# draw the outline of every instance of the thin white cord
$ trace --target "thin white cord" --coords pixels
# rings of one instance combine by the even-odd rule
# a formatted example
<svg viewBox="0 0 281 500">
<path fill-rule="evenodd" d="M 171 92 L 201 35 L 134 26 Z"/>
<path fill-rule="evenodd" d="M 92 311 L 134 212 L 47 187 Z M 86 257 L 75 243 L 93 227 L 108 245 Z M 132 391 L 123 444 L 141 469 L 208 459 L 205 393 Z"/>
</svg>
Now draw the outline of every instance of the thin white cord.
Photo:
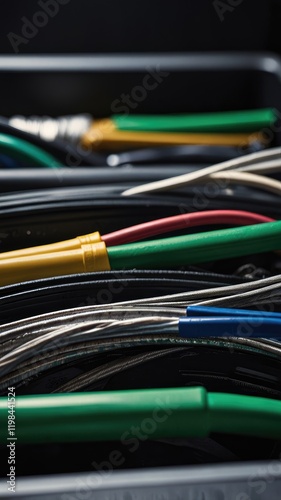
<svg viewBox="0 0 281 500">
<path fill-rule="evenodd" d="M 243 167 L 251 166 L 260 163 L 265 163 L 269 164 L 271 160 L 276 160 L 276 164 L 278 161 L 281 168 L 281 147 L 255 153 L 249 154 L 242 157 L 233 159 L 185 174 L 167 179 L 162 180 L 149 183 L 132 188 L 123 192 L 121 196 L 128 196 L 171 189 L 185 186 L 190 183 L 205 178 L 210 175 L 219 172 L 229 170 L 234 170 Z"/>
<path fill-rule="evenodd" d="M 277 195 L 281 195 L 281 182 L 277 180 L 266 177 L 261 175 L 257 175 L 253 173 L 244 172 L 233 170 L 235 171 L 224 172 L 220 172 L 212 174 L 205 179 L 200 179 L 195 183 L 205 183 L 208 179 L 215 180 L 222 180 L 227 181 L 232 184 L 244 185 L 259 189 L 264 191 L 268 191 Z"/>
</svg>

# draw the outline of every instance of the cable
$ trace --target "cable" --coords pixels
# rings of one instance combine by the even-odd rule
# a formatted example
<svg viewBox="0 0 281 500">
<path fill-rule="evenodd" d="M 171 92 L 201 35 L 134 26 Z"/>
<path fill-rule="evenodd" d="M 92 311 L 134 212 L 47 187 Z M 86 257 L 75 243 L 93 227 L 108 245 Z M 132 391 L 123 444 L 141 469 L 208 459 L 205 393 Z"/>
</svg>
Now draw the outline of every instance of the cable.
<svg viewBox="0 0 281 500">
<path fill-rule="evenodd" d="M 208 113 L 189 114 L 161 115 L 113 115 L 111 119 L 117 129 L 131 131 L 175 131 L 198 132 L 236 132 L 253 131 L 274 125 L 277 117 L 273 109 L 270 108 L 266 109 L 262 109 Z"/>
<path fill-rule="evenodd" d="M 63 251 L 52 253 L 33 255 L 31 259 L 30 256 L 22 256 L 10 259 L 6 259 L 0 260 L 0 286 L 43 278 L 62 275 L 89 272 L 110 270 L 110 265 L 108 259 L 106 247 L 103 241 L 93 244 L 81 245 L 81 248 L 75 250 Z"/>
<path fill-rule="evenodd" d="M 224 286 L 202 289 L 194 291 L 182 292 L 145 298 L 123 301 L 118 303 L 118 306 L 122 305 L 135 306 L 148 305 L 146 306 L 155 305 L 166 305 L 169 303 L 178 304 L 182 302 L 184 307 L 186 307 L 188 300 L 194 304 L 200 300 L 211 298 L 213 301 L 217 297 L 221 298 L 226 297 L 230 294 L 234 297 L 238 297 L 245 293 L 259 293 L 264 290 L 268 290 L 268 287 L 275 286 L 279 287 L 281 290 L 281 275 L 275 275 L 267 278 L 236 284 L 232 284 Z M 102 308 L 103 311 L 107 309 L 115 306 L 115 304 L 102 304 L 102 306 L 98 305 L 92 305 L 91 308 L 96 309 Z M 29 322 L 24 323 L 24 328 L 28 328 Z M 2 328 L 0 325 L 0 333 Z"/>
<path fill-rule="evenodd" d="M 243 337 L 251 336 L 254 338 L 265 338 L 281 340 L 281 319 L 273 318 L 269 318 L 262 316 L 258 317 L 255 315 L 251 316 L 251 311 L 248 311 L 248 316 L 245 315 L 237 316 L 228 315 L 222 316 L 183 317 L 179 319 L 179 332 L 180 336 L 192 338 L 213 337 L 217 338 L 222 337 Z"/>
<path fill-rule="evenodd" d="M 103 292 L 110 302 L 114 303 L 134 298 L 162 295 L 166 291 L 170 293 L 199 289 L 230 284 L 236 284 L 240 281 L 237 277 L 214 275 L 210 273 L 202 273 L 179 271 L 137 271 L 133 270 L 115 273 L 107 272 L 86 273 L 82 275 L 70 275 L 63 277 L 54 277 L 34 282 L 29 282 L 0 288 L 0 325 L 28 317 L 59 310 L 77 307 L 82 304 L 89 305 L 102 302 Z"/>
<path fill-rule="evenodd" d="M 78 391 L 96 382 L 115 375 L 126 370 L 156 359 L 186 350 L 182 347 L 178 348 L 168 348 L 150 352 L 138 354 L 133 356 L 128 356 L 120 360 L 110 362 L 86 372 L 72 379 L 68 382 L 52 392 L 53 393 L 58 393 L 65 392 L 69 393 Z"/>
<path fill-rule="evenodd" d="M 63 165 L 50 154 L 28 142 L 5 134 L 0 133 L 0 152 L 7 155 L 24 162 L 28 165 L 41 166 L 52 168 L 60 167 Z"/>
<path fill-rule="evenodd" d="M 208 133 L 191 133 L 157 132 L 139 132 L 118 130 L 110 119 L 95 120 L 87 132 L 82 136 L 81 141 L 82 146 L 95 149 L 110 149 L 115 150 L 131 147 L 172 146 L 189 144 L 196 145 L 208 145 L 245 146 L 252 144 L 254 142 L 260 142 L 267 145 L 267 139 L 263 133 L 258 131 L 251 134 L 247 133 Z"/>
<path fill-rule="evenodd" d="M 128 244 L 108 248 L 108 253 L 111 269 L 144 268 L 175 267 L 183 265 L 212 261 L 256 253 L 260 253 L 281 248 L 281 221 L 250 226 L 220 230 L 192 235 L 174 237 L 170 238 Z"/>
<path fill-rule="evenodd" d="M 264 174 L 279 173 L 281 169 L 281 163 L 280 159 L 276 159 L 274 160 L 268 160 L 244 166 L 239 167 L 238 166 L 237 171 L 242 171 L 246 172 L 260 174 L 258 175 Z"/>
<path fill-rule="evenodd" d="M 148 148 L 112 154 L 107 157 L 107 164 L 111 167 L 116 167 L 128 164 L 152 164 L 159 163 L 163 164 L 180 163 L 199 163 L 217 163 L 241 156 L 251 152 L 252 147 L 254 151 L 261 146 L 258 142 L 253 145 L 249 146 L 248 150 L 236 147 L 218 146 L 207 146 L 203 145 L 197 146 L 192 145 L 168 147 L 164 146 L 160 148 Z"/>
<path fill-rule="evenodd" d="M 206 300 L 200 301 L 200 305 L 208 306 L 239 307 L 249 307 L 252 305 L 259 305 L 260 301 L 267 301 L 269 304 L 273 302 L 275 296 L 280 299 L 280 292 L 281 288 L 280 283 L 277 282 L 261 288 L 251 289 L 247 291 L 241 292 L 234 296 L 230 289 L 230 295 L 225 295 L 222 297 L 213 298 Z"/>
<path fill-rule="evenodd" d="M 90 234 L 81 236 L 68 240 L 56 243 L 34 247 L 2 253 L 0 253 L 0 260 L 12 259 L 24 257 L 31 256 L 35 257 L 36 255 L 49 254 L 53 254 L 59 252 L 66 252 L 74 250 L 81 250 L 85 245 L 89 245 L 103 242 L 98 231 Z"/>
<path fill-rule="evenodd" d="M 34 352 L 44 355 L 46 347 L 49 352 L 49 346 L 55 342 L 56 352 L 62 345 L 64 350 L 74 343 L 79 344 L 86 341 L 97 340 L 106 336 L 114 343 L 114 336 L 122 336 L 129 337 L 134 333 L 138 336 L 149 337 L 151 330 L 154 334 L 168 334 L 172 336 L 176 334 L 179 324 L 179 334 L 190 338 L 203 337 L 223 337 L 223 340 L 232 341 L 239 334 L 239 328 L 247 324 L 254 325 L 253 336 L 280 337 L 280 315 L 266 314 L 262 315 L 251 311 L 237 312 L 236 318 L 218 317 L 214 308 L 214 317 L 192 317 L 177 319 L 183 312 L 176 308 L 170 309 L 163 305 L 163 313 L 160 306 L 154 309 L 136 308 L 129 308 L 118 304 L 110 311 L 98 311 L 93 307 L 89 307 L 48 314 L 2 326 L 1 340 L 3 344 L 3 354 L 0 360 L 1 376 L 5 375 L 21 365 L 25 361 L 34 357 Z M 191 311 L 199 310 L 199 315 L 202 308 L 190 308 Z M 215 329 L 211 329 L 214 322 Z M 234 337 L 229 340 L 225 337 Z M 278 347 L 280 352 L 280 343 Z"/>
<path fill-rule="evenodd" d="M 19 385 L 25 382 L 25 380 L 44 372 L 44 371 L 61 366 L 69 362 L 78 361 L 82 358 L 86 358 L 102 351 L 107 352 L 129 348 L 148 346 L 165 346 L 176 345 L 185 346 L 190 344 L 189 339 L 174 338 L 171 336 L 148 335 L 145 337 L 140 337 L 136 336 L 132 337 L 108 339 L 98 339 L 93 341 L 81 342 L 77 344 L 73 344 L 66 347 L 60 345 L 56 347 L 55 352 L 51 349 L 48 353 L 44 352 L 44 356 L 39 352 L 35 354 L 32 358 L 18 364 L 15 370 L 10 372 L 7 376 L 1 377 L 0 384 L 0 391 L 5 390 L 10 383 Z M 270 355 L 275 356 L 275 351 L 278 357 L 281 353 L 274 348 L 269 347 L 270 351 Z"/>
<path fill-rule="evenodd" d="M 187 229 L 196 226 L 212 224 L 230 224 L 239 225 L 268 222 L 272 222 L 273 219 L 261 215 L 243 211 L 225 210 L 218 210 L 214 211 L 206 211 L 187 214 L 164 218 L 130 227 L 111 233 L 102 236 L 103 241 L 106 243 L 107 247 L 129 243 L 172 231 L 183 229 Z"/>
<path fill-rule="evenodd" d="M 207 307 L 208 306 L 188 306 L 185 314 L 189 317 L 198 317 L 227 316 L 231 316 L 235 317 L 240 316 L 250 316 L 248 315 L 254 316 L 261 320 L 264 318 L 268 318 L 280 320 L 281 318 L 281 313 L 279 312 L 265 311 L 251 310 L 231 308 Z"/>
<path fill-rule="evenodd" d="M 209 393 L 202 387 L 174 388 L 86 393 L 26 396 L 17 396 L 17 435 L 22 443 L 67 442 L 101 440 L 118 440 L 133 427 L 137 427 L 147 419 L 158 417 L 159 412 L 168 416 L 155 426 L 152 439 L 167 437 L 203 437 L 215 432 L 277 439 L 281 439 L 281 402 L 273 399 L 231 394 Z M 0 442 L 6 442 L 7 406 L 7 397 L 0 399 Z"/>
<path fill-rule="evenodd" d="M 204 169 L 163 180 L 135 187 L 122 193 L 123 196 L 129 196 L 137 194 L 159 191 L 185 186 L 189 183 L 205 178 L 209 175 L 219 172 L 243 167 L 252 166 L 258 163 L 263 163 L 268 164 L 271 160 L 275 160 L 279 167 L 281 166 L 281 148 L 273 148 L 271 149 L 257 152 L 246 155 L 242 157 L 233 159 L 213 165 Z"/>
<path fill-rule="evenodd" d="M 211 175 L 204 178 L 194 182 L 205 183 L 209 179 L 217 181 L 219 180 L 223 180 L 232 184 L 245 185 L 250 187 L 259 189 L 273 193 L 279 196 L 281 195 L 281 182 L 277 180 L 265 177 L 265 176 L 253 174 L 253 173 L 234 171 L 227 172 L 219 172 Z"/>
<path fill-rule="evenodd" d="M 80 249 L 43 254 L 33 255 L 32 259 L 28 256 L 0 260 L 0 286 L 46 277 L 87 272 L 123 269 L 151 269 L 165 267 L 171 268 L 201 262 L 205 262 L 281 249 L 281 221 L 277 221 L 237 228 L 213 231 L 199 234 L 175 237 L 144 242 L 140 242 L 106 248 L 105 243 L 101 242 L 93 244 L 81 245 Z"/>
<path fill-rule="evenodd" d="M 17 364 L 16 369 L 0 379 L 0 390 L 6 393 L 6 389 L 13 384 L 20 385 L 25 384 L 25 381 L 31 377 L 41 375 L 46 371 L 51 369 L 55 369 L 68 363 L 78 362 L 102 351 L 107 353 L 118 350 L 122 350 L 130 348 L 153 346 L 155 347 L 164 346 L 168 347 L 172 345 L 176 347 L 180 346 L 185 347 L 192 347 L 197 346 L 212 347 L 216 349 L 221 348 L 235 350 L 243 352 L 271 357 L 280 361 L 281 357 L 281 349 L 280 344 L 267 340 L 259 340 L 248 338 L 244 339 L 238 338 L 204 339 L 189 339 L 171 335 L 167 336 L 163 335 L 154 335 L 148 334 L 145 336 L 131 336 L 109 339 L 97 339 L 93 341 L 82 342 L 66 346 L 62 345 L 58 345 L 54 351 L 53 350 L 36 353 L 31 359 Z"/>
<path fill-rule="evenodd" d="M 2 327 L 1 339 L 3 346 L 3 352 L 0 362 L 2 379 L 5 374 L 12 372 L 17 367 L 22 377 L 22 368 L 28 359 L 34 361 L 34 353 L 44 356 L 44 360 L 53 355 L 52 343 L 54 344 L 56 355 L 62 347 L 65 357 L 71 345 L 75 343 L 80 345 L 93 340 L 98 341 L 101 334 L 103 338 L 107 335 L 115 347 L 114 335 L 129 337 L 134 333 L 138 338 L 141 334 L 148 343 L 151 330 L 156 334 L 161 335 L 169 333 L 169 338 L 173 338 L 173 335 L 177 333 L 178 323 L 178 316 L 182 314 L 182 310 L 174 309 L 169 310 L 164 304 L 162 314 L 159 306 L 153 310 L 139 307 L 128 308 L 116 303 L 115 309 L 112 304 L 112 311 L 103 311 L 101 306 L 99 312 L 93 307 L 87 307 L 47 314 L 37 317 L 19 321 Z M 223 338 L 223 345 L 230 342 L 234 340 Z M 280 355 L 280 345 L 273 352 Z M 260 349 L 262 344 L 254 344 Z M 224 330 L 224 337 L 227 331 Z"/>
<path fill-rule="evenodd" d="M 54 118 L 42 116 L 38 117 L 34 116 L 28 118 L 19 115 L 9 118 L 8 122 L 11 126 L 37 136 L 46 141 L 51 142 L 58 139 L 71 143 L 77 143 L 82 135 L 86 132 L 91 124 L 93 117 L 89 114 L 78 114 L 74 115 L 71 115 Z M 260 118 L 270 118 L 269 111 L 261 110 Z M 257 114 L 253 117 L 259 119 L 259 115 Z"/>
<path fill-rule="evenodd" d="M 105 166 L 101 167 L 89 168 L 89 163 L 87 167 L 70 168 L 62 167 L 59 169 L 25 168 L 15 168 L 7 170 L 0 169 L 0 192 L 17 191 L 52 188 L 75 187 L 77 194 L 80 186 L 91 188 L 97 193 L 99 187 L 104 191 L 108 185 L 115 190 L 117 188 L 122 191 L 122 184 L 146 182 L 159 179 L 165 177 L 169 178 L 171 174 L 171 169 L 177 175 L 202 167 L 202 165 L 172 165 L 136 167 L 130 166 L 123 167 L 116 169 L 112 169 Z M 100 165 L 104 165 L 101 161 Z"/>
<path fill-rule="evenodd" d="M 131 318 L 127 320 L 123 320 L 108 319 L 80 322 L 72 324 L 66 324 L 58 328 L 48 329 L 43 333 L 37 335 L 23 340 L 17 347 L 13 347 L 0 358 L 0 376 L 3 377 L 16 368 L 23 362 L 32 359 L 38 351 L 43 355 L 55 346 L 63 345 L 65 349 L 68 345 L 108 338 L 113 342 L 115 337 L 127 337 L 131 335 L 142 336 L 146 337 L 152 330 L 154 335 L 176 335 L 178 328 L 178 317 L 163 316 L 163 317 L 146 316 L 138 318 Z"/>
<path fill-rule="evenodd" d="M 136 241 L 167 232 L 183 229 L 200 225 L 215 224 L 225 224 L 244 225 L 258 223 L 272 222 L 273 219 L 254 213 L 239 211 L 214 211 L 186 214 L 157 220 L 131 227 L 112 233 L 102 236 L 97 232 L 77 237 L 73 239 L 47 245 L 0 253 L 0 260 L 24 257 L 50 253 L 63 252 L 80 249 L 84 245 L 93 244 L 104 241 L 107 246 L 111 246 Z"/>
</svg>

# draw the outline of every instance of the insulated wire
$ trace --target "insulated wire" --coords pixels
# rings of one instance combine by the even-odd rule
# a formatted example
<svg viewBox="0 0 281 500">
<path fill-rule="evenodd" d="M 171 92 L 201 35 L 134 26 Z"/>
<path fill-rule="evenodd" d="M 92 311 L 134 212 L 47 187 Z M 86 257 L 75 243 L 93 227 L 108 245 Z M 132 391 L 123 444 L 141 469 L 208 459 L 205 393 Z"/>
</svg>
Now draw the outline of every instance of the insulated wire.
<svg viewBox="0 0 281 500">
<path fill-rule="evenodd" d="M 259 162 L 244 166 L 239 167 L 238 166 L 237 171 L 253 173 L 260 175 L 264 174 L 279 173 L 281 169 L 281 157 L 280 159 L 276 159 Z"/>
<path fill-rule="evenodd" d="M 152 329 L 154 333 L 162 334 L 166 332 L 172 335 L 177 333 L 178 317 L 174 318 L 154 317 L 149 316 L 126 320 L 102 320 L 80 323 L 72 325 L 71 324 L 51 331 L 35 339 L 29 340 L 18 348 L 14 349 L 9 353 L 3 356 L 0 361 L 1 371 L 1 376 L 8 373 L 21 363 L 34 356 L 34 351 L 44 353 L 46 344 L 59 341 L 67 335 L 66 342 L 63 342 L 64 349 L 73 342 L 79 343 L 86 340 L 93 340 L 92 333 L 109 335 L 112 341 L 112 335 L 118 335 L 120 328 L 123 336 L 127 336 L 133 333 L 133 330 L 137 327 L 135 335 L 149 335 Z M 45 324 L 47 315 L 44 315 L 42 323 Z M 62 344 L 55 344 L 56 348 L 60 348 Z M 99 339 L 98 334 L 93 337 Z M 69 336 L 75 335 L 72 339 Z M 128 326 L 128 332 L 125 331 Z M 168 330 L 166 328 L 167 324 Z"/>
<path fill-rule="evenodd" d="M 213 432 L 277 439 L 281 439 L 281 401 L 273 399 L 233 394 L 208 392 L 204 387 L 150 389 L 142 389 L 126 391 L 111 391 L 86 393 L 22 396 L 17 397 L 17 434 L 22 443 L 36 443 L 116 440 L 134 426 L 138 426 L 143 421 L 151 418 L 155 411 L 161 408 L 169 417 L 154 429 L 153 438 L 172 437 L 206 437 Z M 5 424 L 7 417 L 7 397 L 2 397 L 0 401 L 0 440 L 2 444 L 7 441 Z"/>
<path fill-rule="evenodd" d="M 278 160 L 281 167 L 281 147 L 278 148 L 274 148 L 249 154 L 239 158 L 236 158 L 210 166 L 200 170 L 163 180 L 145 184 L 127 190 L 122 193 L 123 196 L 128 196 L 170 189 L 186 186 L 189 183 L 221 171 L 236 169 L 240 167 L 246 167 L 250 165 L 255 165 L 256 163 L 267 162 L 271 160 Z"/>
<path fill-rule="evenodd" d="M 237 133 L 202 133 L 168 132 L 145 132 L 123 131 L 116 128 L 112 120 L 108 119 L 104 119 L 94 121 L 90 128 L 81 138 L 81 145 L 103 150 L 108 149 L 112 150 L 121 149 L 125 149 L 134 147 L 171 146 L 187 144 L 194 145 L 219 145 L 233 146 L 250 145 L 254 142 L 268 143 L 268 139 L 263 133 L 258 131 L 251 133 L 247 132 Z"/>
<path fill-rule="evenodd" d="M 271 222 L 229 229 L 220 230 L 143 242 L 138 242 L 106 248 L 104 242 L 82 245 L 80 249 L 60 252 L 39 254 L 32 257 L 26 256 L 0 260 L 1 275 L 0 282 L 3 285 L 45 277 L 107 270 L 138 269 L 155 269 L 163 267 L 173 267 L 211 261 L 281 249 L 281 221 Z"/>
<path fill-rule="evenodd" d="M 281 248 L 281 221 L 277 221 L 243 227 L 213 231 L 209 232 L 141 242 L 132 243 L 125 245 L 110 247 L 107 250 L 110 264 L 112 270 L 123 269 L 143 268 L 147 269 L 152 268 L 156 268 L 169 266 L 173 267 L 230 258 L 273 250 L 277 250 Z"/>
<path fill-rule="evenodd" d="M 156 220 L 130 227 L 111 233 L 102 236 L 103 241 L 106 243 L 107 247 L 136 241 L 167 232 L 193 227 L 198 225 L 219 224 L 250 225 L 256 223 L 273 222 L 274 219 L 258 214 L 244 211 L 228 210 L 213 210 L 187 214 L 183 214 Z M 45 254 L 78 249 L 83 245 L 99 242 L 101 239 L 99 232 L 95 232 L 62 242 L 46 245 L 7 252 L 0 253 L 0 260 Z M 239 173 L 238 175 L 247 175 Z"/>
<path fill-rule="evenodd" d="M 273 126 L 277 118 L 276 114 L 272 108 L 265 108 L 263 109 L 231 111 L 227 111 L 212 113 L 190 113 L 155 115 L 135 115 L 131 114 L 125 115 L 113 115 L 111 119 L 119 130 L 134 131 L 164 131 L 209 132 L 234 132 L 251 131 Z"/>
<path fill-rule="evenodd" d="M 168 232 L 183 229 L 187 229 L 196 226 L 212 224 L 230 224 L 239 225 L 268 222 L 272 222 L 274 220 L 262 215 L 244 211 L 226 210 L 214 210 L 180 215 L 156 220 L 126 228 L 102 236 L 103 241 L 106 243 L 107 247 L 129 243 Z"/>
<path fill-rule="evenodd" d="M 50 154 L 46 152 L 42 149 L 24 140 L 15 137 L 0 133 L 0 152 L 9 156 L 13 158 L 24 162 L 30 165 L 54 168 L 63 166 L 63 164 Z"/>
<path fill-rule="evenodd" d="M 187 163 L 193 162 L 198 163 L 217 163 L 221 161 L 226 161 L 231 158 L 235 158 L 257 150 L 257 148 L 262 146 L 257 143 L 246 150 L 237 147 L 217 146 L 209 146 L 199 145 L 201 146 L 187 145 L 168 147 L 150 148 L 131 150 L 124 152 L 111 154 L 107 158 L 107 164 L 111 167 L 117 167 L 128 164 L 132 165 L 139 164 L 153 164 L 158 163 L 165 164 L 174 162 Z"/>
<path fill-rule="evenodd" d="M 154 322 L 162 309 L 165 314 L 168 321 L 170 321 L 172 316 L 167 317 L 167 313 L 175 314 L 177 317 L 185 312 L 185 308 L 189 303 L 194 304 L 217 305 L 216 297 L 219 297 L 223 305 L 230 305 L 226 302 L 230 300 L 236 304 L 240 297 L 242 301 L 242 307 L 246 307 L 250 299 L 254 305 L 260 303 L 260 298 L 264 295 L 269 298 L 269 302 L 272 303 L 275 294 L 280 295 L 280 275 L 252 282 L 216 288 L 193 292 L 189 292 L 137 300 L 120 302 L 115 305 L 89 306 L 68 311 L 62 311 L 46 314 L 26 320 L 21 320 L 5 325 L 0 328 L 0 332 L 2 341 L 16 339 L 22 335 L 23 341 L 30 340 L 30 334 L 48 334 L 53 335 L 52 340 L 61 333 L 59 329 L 56 333 L 52 330 L 62 328 L 66 321 L 68 324 L 67 329 L 69 336 L 75 327 L 78 333 L 83 333 L 83 329 L 88 328 L 93 322 L 99 320 L 107 329 L 110 322 L 114 329 L 110 332 L 116 335 L 116 324 L 112 323 L 113 318 L 112 314 L 116 315 L 115 319 L 119 318 L 124 327 L 120 313 L 121 311 L 128 319 L 128 314 L 132 318 L 136 317 L 136 323 L 142 318 L 142 314 L 150 315 L 150 322 Z M 172 308 L 167 309 L 170 301 Z M 178 306 L 181 302 L 182 309 L 174 306 Z M 211 301 L 205 300 L 209 297 L 213 298 Z M 97 334 L 102 331 L 96 329 Z M 251 292 L 244 295 L 243 292 Z M 143 330 L 144 332 L 144 323 L 142 325 Z M 226 295 L 231 292 L 231 296 Z M 46 336 L 44 340 L 49 340 Z M 101 315 L 93 314 L 95 312 Z"/>
<path fill-rule="evenodd" d="M 266 177 L 261 175 L 257 175 L 253 173 L 234 171 L 230 171 L 228 172 L 221 172 L 210 175 L 203 179 L 199 179 L 196 183 L 198 182 L 199 184 L 207 182 L 210 179 L 216 181 L 220 181 L 222 180 L 228 183 L 233 184 L 243 185 L 269 192 L 270 192 L 279 196 L 281 195 L 281 182 L 277 180 Z"/>
<path fill-rule="evenodd" d="M 40 148 L 54 157 L 64 165 L 68 165 L 72 167 L 85 166 L 99 166 L 105 164 L 106 158 L 89 150 L 84 150 L 78 145 L 60 140 L 54 140 L 50 142 L 40 138 L 41 137 L 17 128 L 11 125 L 9 120 L 1 116 L 0 117 L 0 133 L 6 134 L 26 141 Z"/>
</svg>

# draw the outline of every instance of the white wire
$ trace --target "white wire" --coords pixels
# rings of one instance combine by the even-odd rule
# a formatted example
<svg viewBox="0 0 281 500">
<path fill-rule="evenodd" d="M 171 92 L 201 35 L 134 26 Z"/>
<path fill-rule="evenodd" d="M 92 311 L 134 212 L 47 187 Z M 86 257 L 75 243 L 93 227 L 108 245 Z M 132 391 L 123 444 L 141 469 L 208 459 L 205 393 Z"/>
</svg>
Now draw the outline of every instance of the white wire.
<svg viewBox="0 0 281 500">
<path fill-rule="evenodd" d="M 205 177 L 193 182 L 200 183 L 205 183 L 208 179 L 215 180 L 222 180 L 227 181 L 231 184 L 236 184 L 249 186 L 255 188 L 273 193 L 281 196 L 281 183 L 280 181 L 263 176 L 252 173 L 233 170 L 235 171 L 223 172 L 219 172 L 208 176 L 207 179 Z"/>
<path fill-rule="evenodd" d="M 281 147 L 278 148 L 274 148 L 259 152 L 246 155 L 242 157 L 236 158 L 201 169 L 185 174 L 167 179 L 162 180 L 149 183 L 132 188 L 123 192 L 122 195 L 127 196 L 144 193 L 159 191 L 184 186 L 189 183 L 207 176 L 214 173 L 227 170 L 235 169 L 274 159 L 278 159 L 281 167 Z"/>
<path fill-rule="evenodd" d="M 263 161 L 244 166 L 241 166 L 234 170 L 240 171 L 259 174 L 267 174 L 271 173 L 280 172 L 281 168 L 281 163 L 280 159 L 276 159 L 278 160 Z"/>
</svg>

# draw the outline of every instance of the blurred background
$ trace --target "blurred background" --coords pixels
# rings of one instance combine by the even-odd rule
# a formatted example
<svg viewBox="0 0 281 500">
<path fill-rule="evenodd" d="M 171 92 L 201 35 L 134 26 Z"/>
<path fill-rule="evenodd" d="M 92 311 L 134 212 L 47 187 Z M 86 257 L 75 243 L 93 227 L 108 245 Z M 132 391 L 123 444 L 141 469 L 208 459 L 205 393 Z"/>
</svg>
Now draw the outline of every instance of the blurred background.
<svg viewBox="0 0 281 500">
<path fill-rule="evenodd" d="M 280 24 L 281 16 L 281 0 L 184 0 L 162 1 L 144 0 L 137 2 L 126 0 L 55 0 L 57 4 L 60 3 L 59 11 L 36 36 L 32 37 L 27 42 L 19 45 L 20 53 L 51 53 L 108 52 L 215 51 L 238 50 L 270 51 L 281 52 Z M 7 35 L 13 33 L 17 36 L 22 36 L 23 16 L 31 22 L 35 13 L 42 10 L 39 0 L 10 0 L 1 3 L 3 11 L 0 17 L 0 53 L 15 53 Z M 54 0 L 41 0 L 43 4 L 52 4 Z"/>
</svg>

